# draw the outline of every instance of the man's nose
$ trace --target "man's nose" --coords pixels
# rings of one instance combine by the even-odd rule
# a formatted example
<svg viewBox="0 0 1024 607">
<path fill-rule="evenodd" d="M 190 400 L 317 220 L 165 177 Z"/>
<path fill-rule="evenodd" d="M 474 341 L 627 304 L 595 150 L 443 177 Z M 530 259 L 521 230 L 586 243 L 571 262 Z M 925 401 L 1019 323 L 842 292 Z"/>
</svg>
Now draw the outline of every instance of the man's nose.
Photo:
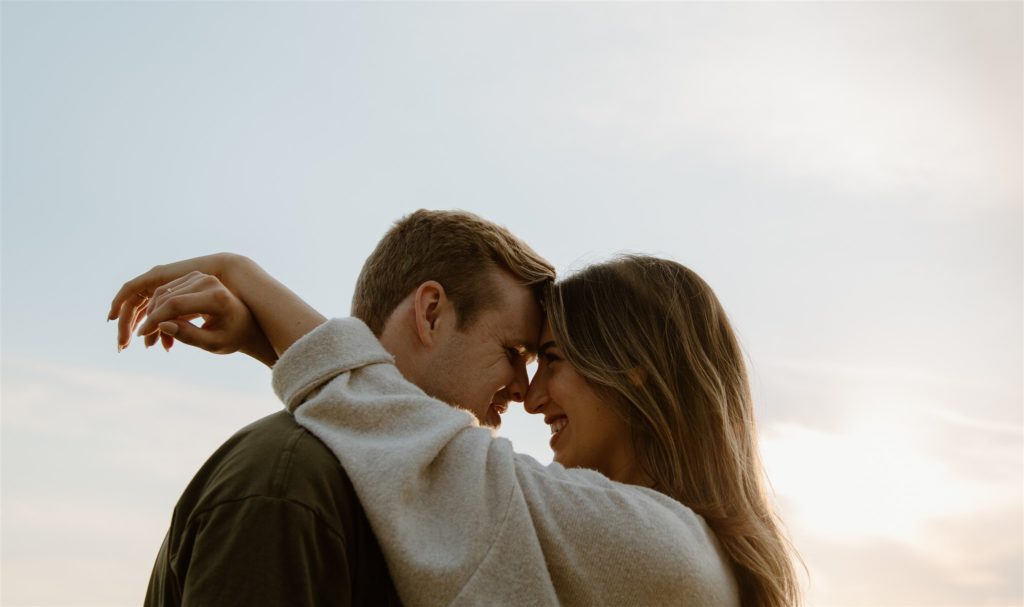
<svg viewBox="0 0 1024 607">
<path fill-rule="evenodd" d="M 523 402 L 528 391 L 529 384 L 529 380 L 526 368 L 525 362 L 521 361 L 515 365 L 515 373 L 512 381 L 506 387 L 510 399 L 517 402 Z"/>
</svg>

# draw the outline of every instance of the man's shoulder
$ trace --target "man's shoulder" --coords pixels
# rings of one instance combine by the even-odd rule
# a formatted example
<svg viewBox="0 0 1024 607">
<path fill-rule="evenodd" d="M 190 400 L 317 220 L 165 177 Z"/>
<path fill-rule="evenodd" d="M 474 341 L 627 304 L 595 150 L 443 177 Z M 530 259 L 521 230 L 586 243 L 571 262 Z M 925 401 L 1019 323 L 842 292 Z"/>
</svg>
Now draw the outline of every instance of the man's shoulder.
<svg viewBox="0 0 1024 607">
<path fill-rule="evenodd" d="M 335 472 L 339 465 L 338 460 L 323 443 L 305 428 L 298 424 L 292 414 L 283 410 L 259 419 L 242 428 L 223 444 L 210 459 L 214 459 L 223 450 L 246 471 L 260 463 L 266 463 L 283 459 L 296 455 L 300 457 L 299 463 L 304 470 L 328 468 Z M 277 483 L 283 482 L 285 478 L 274 478 Z"/>
<path fill-rule="evenodd" d="M 316 437 L 296 422 L 290 413 L 282 411 L 258 420 L 238 431 L 213 453 L 192 480 L 178 502 L 177 514 L 186 516 L 211 509 L 225 503 L 254 498 L 268 498 L 286 500 L 312 509 L 319 515 L 332 516 L 336 500 L 345 500 L 344 495 L 351 490 L 350 482 L 333 453 Z"/>
<path fill-rule="evenodd" d="M 284 411 L 263 418 L 239 430 L 213 453 L 191 481 L 175 507 L 170 528 L 155 563 L 146 600 L 148 606 L 193 604 L 216 605 L 294 605 L 398 604 L 386 566 L 350 481 L 331 451 Z"/>
</svg>

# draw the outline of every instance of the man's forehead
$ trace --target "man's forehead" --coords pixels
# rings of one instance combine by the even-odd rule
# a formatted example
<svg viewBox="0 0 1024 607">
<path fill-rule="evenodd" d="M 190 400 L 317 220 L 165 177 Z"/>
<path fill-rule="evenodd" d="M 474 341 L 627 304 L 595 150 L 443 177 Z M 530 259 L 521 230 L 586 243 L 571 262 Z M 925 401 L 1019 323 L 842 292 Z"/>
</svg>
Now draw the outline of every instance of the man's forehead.
<svg viewBox="0 0 1024 607">
<path fill-rule="evenodd" d="M 501 292 L 504 305 L 500 305 L 500 322 L 505 340 L 516 346 L 521 346 L 530 352 L 536 352 L 543 323 L 543 313 L 534 289 L 521 283 L 506 272 L 500 272 L 495 285 Z"/>
<path fill-rule="evenodd" d="M 536 353 L 538 346 L 542 327 L 541 316 L 539 311 L 523 311 L 518 314 L 511 314 L 507 315 L 505 324 L 506 338 L 511 344 L 524 350 L 528 353 Z"/>
</svg>

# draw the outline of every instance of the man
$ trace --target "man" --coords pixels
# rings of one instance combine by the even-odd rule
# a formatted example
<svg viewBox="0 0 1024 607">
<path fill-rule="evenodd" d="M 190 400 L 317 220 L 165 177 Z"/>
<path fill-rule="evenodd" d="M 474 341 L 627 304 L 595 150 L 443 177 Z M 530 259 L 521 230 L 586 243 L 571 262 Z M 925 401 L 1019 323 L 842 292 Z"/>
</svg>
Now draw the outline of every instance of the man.
<svg viewBox="0 0 1024 607">
<path fill-rule="evenodd" d="M 240 431 L 211 456 L 181 496 L 153 570 L 145 605 L 311 605 L 398 604 L 397 595 L 359 499 L 332 453 L 284 411 L 261 420 Z M 404 376 L 431 395 L 471 411 L 482 424 L 497 426 L 509 400 L 522 401 L 527 388 L 526 357 L 534 348 L 541 321 L 538 297 L 541 287 L 555 277 L 553 267 L 505 229 L 465 212 L 417 211 L 396 223 L 366 261 L 354 293 L 352 314 L 364 321 L 390 353 Z M 149 319 L 139 328 L 149 346 L 161 338 L 169 348 L 172 338 L 216 352 L 222 328 L 217 322 L 253 322 L 249 310 L 232 297 L 214 298 L 221 311 L 207 299 L 193 311 L 185 293 L 205 285 L 210 276 L 184 275 L 172 265 L 158 267 L 123 285 L 109 318 L 119 318 L 118 347 L 127 347 L 131 333 L 145 312 L 160 318 L 182 318 L 201 309 L 211 320 L 200 329 L 181 319 L 156 325 Z M 229 288 L 234 280 L 250 280 L 243 257 L 218 255 L 198 261 Z M 272 366 L 278 354 L 264 341 L 241 346 L 241 350 Z M 285 288 L 274 280 L 264 289 Z"/>
</svg>

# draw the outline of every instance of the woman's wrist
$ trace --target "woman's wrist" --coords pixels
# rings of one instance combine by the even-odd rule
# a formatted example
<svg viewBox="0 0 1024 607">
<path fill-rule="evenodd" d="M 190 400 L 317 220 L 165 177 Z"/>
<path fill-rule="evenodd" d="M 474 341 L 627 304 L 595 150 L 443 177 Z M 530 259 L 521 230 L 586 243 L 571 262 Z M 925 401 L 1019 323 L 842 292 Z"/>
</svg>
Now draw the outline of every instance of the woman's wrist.
<svg viewBox="0 0 1024 607">
<path fill-rule="evenodd" d="M 278 359 L 278 357 L 272 345 L 267 339 L 264 333 L 261 333 L 256 343 L 251 344 L 247 344 L 239 349 L 240 352 L 253 358 L 264 364 L 269 368 L 273 368 Z"/>
<path fill-rule="evenodd" d="M 264 333 L 269 346 L 253 345 L 252 352 L 246 352 L 269 366 L 297 340 L 324 322 L 326 318 L 268 273 L 253 260 L 245 256 L 232 253 L 220 253 L 216 264 L 222 272 L 221 281 L 246 304 Z"/>
<path fill-rule="evenodd" d="M 248 286 L 252 284 L 253 278 L 266 273 L 257 263 L 247 256 L 228 252 L 213 255 L 214 260 L 213 267 L 217 270 L 213 273 L 233 292 L 241 299 L 248 304 L 247 297 L 251 298 L 253 294 Z"/>
</svg>

